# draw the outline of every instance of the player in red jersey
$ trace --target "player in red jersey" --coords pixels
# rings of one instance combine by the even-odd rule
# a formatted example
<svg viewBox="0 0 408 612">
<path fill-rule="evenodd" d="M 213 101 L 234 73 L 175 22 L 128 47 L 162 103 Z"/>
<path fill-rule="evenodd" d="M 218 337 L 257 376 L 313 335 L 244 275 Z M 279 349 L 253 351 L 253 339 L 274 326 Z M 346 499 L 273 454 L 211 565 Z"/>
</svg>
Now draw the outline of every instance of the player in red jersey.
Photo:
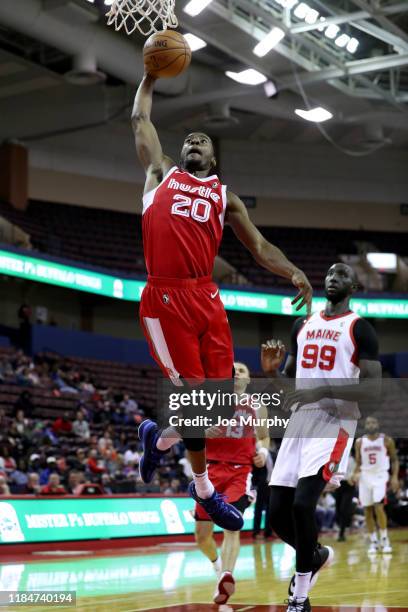
<svg viewBox="0 0 408 612">
<path fill-rule="evenodd" d="M 207 135 L 199 132 L 191 134 L 184 140 L 179 167 L 164 153 L 157 133 L 150 119 L 155 78 L 145 75 L 137 91 L 132 117 L 137 153 L 146 173 L 143 202 L 143 218 L 142 222 L 144 249 L 149 282 L 143 292 L 140 309 L 141 322 L 153 356 L 164 372 L 175 385 L 183 385 L 183 378 L 196 386 L 209 379 L 228 380 L 232 377 L 233 361 L 232 338 L 226 315 L 217 287 L 211 280 L 212 269 L 222 236 L 224 221 L 228 222 L 239 239 L 252 254 L 257 262 L 273 273 L 291 280 L 298 292 L 293 301 L 298 309 L 311 302 L 312 289 L 305 274 L 290 262 L 278 248 L 267 242 L 250 220 L 243 202 L 223 185 L 215 173 L 216 163 L 212 141 Z M 197 438 L 183 437 L 195 477 L 189 492 L 205 509 L 215 522 L 225 529 L 241 529 L 243 517 L 216 493 L 207 475 L 204 434 Z M 146 419 L 138 429 L 144 450 L 140 465 L 141 475 L 144 481 L 149 482 L 163 454 L 175 441 L 161 435 L 156 424 Z"/>
<path fill-rule="evenodd" d="M 250 494 L 253 465 L 263 468 L 267 459 L 270 440 L 267 427 L 239 423 L 240 417 L 267 418 L 267 409 L 251 400 L 246 391 L 250 381 L 250 372 L 245 364 L 237 362 L 234 365 L 235 378 L 234 383 L 234 391 L 242 398 L 236 409 L 233 417 L 239 424 L 227 427 L 225 432 L 209 430 L 214 437 L 206 437 L 206 449 L 209 477 L 219 493 L 225 495 L 227 501 L 242 513 L 250 504 Z M 195 536 L 199 548 L 212 563 L 218 579 L 217 587 L 214 596 L 214 604 L 225 604 L 236 589 L 233 574 L 240 547 L 240 532 L 224 530 L 220 557 L 218 556 L 216 544 L 213 534 L 214 525 L 210 517 L 200 505 L 196 503 L 195 514 L 196 523 Z"/>
</svg>

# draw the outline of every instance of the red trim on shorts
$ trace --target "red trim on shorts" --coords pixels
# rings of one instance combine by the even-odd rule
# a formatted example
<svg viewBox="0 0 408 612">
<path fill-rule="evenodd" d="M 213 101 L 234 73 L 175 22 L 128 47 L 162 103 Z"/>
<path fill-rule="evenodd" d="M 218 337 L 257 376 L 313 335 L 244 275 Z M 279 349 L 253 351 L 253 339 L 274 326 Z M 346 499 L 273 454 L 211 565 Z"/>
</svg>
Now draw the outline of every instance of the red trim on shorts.
<svg viewBox="0 0 408 612">
<path fill-rule="evenodd" d="M 349 335 L 354 347 L 354 351 L 350 359 L 351 362 L 358 367 L 359 363 L 358 358 L 358 348 L 354 335 L 354 327 L 359 318 L 356 318 L 351 324 L 349 330 Z"/>
<path fill-rule="evenodd" d="M 325 481 L 329 482 L 334 472 L 334 468 L 339 464 L 348 441 L 349 435 L 347 431 L 342 428 L 340 428 L 336 441 L 333 448 L 328 462 L 324 465 L 322 475 Z"/>
<path fill-rule="evenodd" d="M 194 288 L 198 286 L 209 285 L 214 286 L 211 276 L 206 276 L 194 278 L 175 278 L 157 277 L 148 275 L 148 282 L 149 286 L 162 287 Z"/>
<path fill-rule="evenodd" d="M 335 315 L 330 316 L 325 314 L 324 311 L 321 311 L 320 314 L 321 318 L 328 321 L 336 319 L 347 316 L 353 313 L 353 311 L 352 310 L 348 310 L 347 312 L 341 314 Z"/>
</svg>

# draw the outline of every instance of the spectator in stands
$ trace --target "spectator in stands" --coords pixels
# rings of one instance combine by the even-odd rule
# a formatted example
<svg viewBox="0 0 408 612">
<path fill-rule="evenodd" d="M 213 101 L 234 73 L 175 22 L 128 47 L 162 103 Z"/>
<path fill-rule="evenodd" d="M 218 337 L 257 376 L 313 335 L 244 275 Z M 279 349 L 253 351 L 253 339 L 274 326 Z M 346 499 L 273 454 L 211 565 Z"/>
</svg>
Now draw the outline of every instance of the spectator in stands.
<svg viewBox="0 0 408 612">
<path fill-rule="evenodd" d="M 125 393 L 121 402 L 120 405 L 123 409 L 126 415 L 131 416 L 137 413 L 138 413 L 138 404 L 135 399 L 130 397 L 129 393 Z"/>
<path fill-rule="evenodd" d="M 106 429 L 103 434 L 103 436 L 99 438 L 98 443 L 98 449 L 101 453 L 105 450 L 106 446 L 112 442 L 112 440 L 109 429 Z"/>
<path fill-rule="evenodd" d="M 98 451 L 95 449 L 90 449 L 87 462 L 87 466 L 92 476 L 93 475 L 97 475 L 106 472 L 106 469 L 104 463 L 98 456 Z"/>
<path fill-rule="evenodd" d="M 0 496 L 6 496 L 10 495 L 10 491 L 9 486 L 8 486 L 6 477 L 2 475 L 0 475 Z"/>
<path fill-rule="evenodd" d="M 68 436 L 72 434 L 73 425 L 69 417 L 69 412 L 64 412 L 62 417 L 60 417 L 54 421 L 52 428 L 53 432 L 57 435 Z"/>
<path fill-rule="evenodd" d="M 57 473 L 57 467 L 56 458 L 52 456 L 51 456 L 47 458 L 46 463 L 46 467 L 40 470 L 40 484 L 43 485 L 47 483 L 51 474 L 53 473 Z"/>
<path fill-rule="evenodd" d="M 77 394 L 79 393 L 78 389 L 73 386 L 66 378 L 61 370 L 57 369 L 51 376 L 53 382 L 61 393 Z"/>
<path fill-rule="evenodd" d="M 35 495 L 39 494 L 41 490 L 40 479 L 39 474 L 35 472 L 31 472 L 28 476 L 27 482 L 23 488 L 20 491 L 21 494 L 26 494 Z"/>
<path fill-rule="evenodd" d="M 9 482 L 12 493 L 16 493 L 16 494 L 20 493 L 27 483 L 28 479 L 25 461 L 20 458 L 17 467 L 9 473 Z"/>
<path fill-rule="evenodd" d="M 0 383 L 4 383 L 11 382 L 14 378 L 14 372 L 12 367 L 9 361 L 5 358 L 1 359 L 0 360 Z"/>
<path fill-rule="evenodd" d="M 181 483 L 179 479 L 175 478 L 173 478 L 168 485 L 164 487 L 163 494 L 166 495 L 170 495 L 177 494 L 181 492 Z"/>
<path fill-rule="evenodd" d="M 21 393 L 15 403 L 14 407 L 13 416 L 17 415 L 18 411 L 22 410 L 26 418 L 32 418 L 34 413 L 35 407 L 32 401 L 32 397 L 30 391 L 24 389 Z"/>
<path fill-rule="evenodd" d="M 29 473 L 37 473 L 40 469 L 40 455 L 36 453 L 34 453 L 30 455 L 27 469 Z"/>
<path fill-rule="evenodd" d="M 82 440 L 88 440 L 90 437 L 90 431 L 88 422 L 85 419 L 84 414 L 82 410 L 78 410 L 77 414 L 76 419 L 73 424 L 73 432 L 76 436 Z"/>
<path fill-rule="evenodd" d="M 101 486 L 102 484 L 104 494 L 109 494 L 107 495 L 113 494 L 112 485 L 112 480 L 110 476 L 111 475 L 104 473 L 106 474 L 102 474 L 101 479 Z"/>
<path fill-rule="evenodd" d="M 127 466 L 134 467 L 138 466 L 140 460 L 140 456 L 138 452 L 137 451 L 137 445 L 136 443 L 132 443 L 128 446 L 130 447 L 125 451 L 124 456 L 124 465 Z"/>
<path fill-rule="evenodd" d="M 52 473 L 49 477 L 47 484 L 42 487 L 40 491 L 40 495 L 66 495 L 66 491 L 64 487 L 60 483 L 60 476 L 56 473 Z"/>
<path fill-rule="evenodd" d="M 25 416 L 24 412 L 20 408 L 17 412 L 15 419 L 12 424 L 15 426 L 15 429 L 21 437 L 26 436 L 28 436 L 30 432 L 29 421 Z"/>
<path fill-rule="evenodd" d="M 95 391 L 95 387 L 93 383 L 89 374 L 85 374 L 80 377 L 80 380 L 79 387 L 82 397 L 86 398 L 86 399 L 92 396 Z"/>
<path fill-rule="evenodd" d="M 336 511 L 335 510 L 336 503 L 335 499 L 332 494 L 327 492 L 322 494 L 318 502 L 316 510 L 316 519 L 319 530 L 321 532 L 329 531 L 333 528 Z"/>
<path fill-rule="evenodd" d="M 71 470 L 68 475 L 67 490 L 69 494 L 78 495 L 80 485 L 85 482 L 84 473 L 76 470 Z"/>
</svg>

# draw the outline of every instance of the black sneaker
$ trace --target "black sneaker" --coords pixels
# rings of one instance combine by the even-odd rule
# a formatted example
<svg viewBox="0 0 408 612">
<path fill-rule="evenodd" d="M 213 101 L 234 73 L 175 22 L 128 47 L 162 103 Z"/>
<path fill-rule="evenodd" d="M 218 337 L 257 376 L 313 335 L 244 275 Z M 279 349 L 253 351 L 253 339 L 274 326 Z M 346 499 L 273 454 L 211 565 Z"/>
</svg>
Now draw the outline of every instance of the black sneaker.
<svg viewBox="0 0 408 612">
<path fill-rule="evenodd" d="M 288 597 L 290 598 L 284 602 L 287 603 L 287 608 L 286 612 L 311 612 L 311 607 L 310 602 L 308 597 L 304 600 L 298 600 L 294 597 Z"/>
<path fill-rule="evenodd" d="M 329 546 L 322 546 L 318 544 L 315 554 L 312 568 L 312 572 L 309 590 L 316 584 L 318 577 L 319 572 L 325 567 L 329 566 L 333 560 L 334 556 L 334 550 Z M 288 589 L 288 593 L 290 597 L 294 597 L 293 596 L 295 585 L 295 573 L 291 579 Z"/>
</svg>

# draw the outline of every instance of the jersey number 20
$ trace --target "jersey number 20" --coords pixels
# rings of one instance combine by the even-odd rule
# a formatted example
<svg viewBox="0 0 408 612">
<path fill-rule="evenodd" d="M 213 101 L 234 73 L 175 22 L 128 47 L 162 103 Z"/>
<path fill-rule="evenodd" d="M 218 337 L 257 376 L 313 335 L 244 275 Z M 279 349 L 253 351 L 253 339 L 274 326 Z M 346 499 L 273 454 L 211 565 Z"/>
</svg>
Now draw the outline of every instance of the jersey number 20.
<svg viewBox="0 0 408 612">
<path fill-rule="evenodd" d="M 203 223 L 208 221 L 212 207 L 208 201 L 198 198 L 193 200 L 189 197 L 181 194 L 176 194 L 172 205 L 171 212 L 172 214 L 186 217 L 190 217 L 196 221 Z"/>
<path fill-rule="evenodd" d="M 336 354 L 336 347 L 329 345 L 325 345 L 321 347 L 315 344 L 305 344 L 302 357 L 301 366 L 306 369 L 311 369 L 317 367 L 322 370 L 331 371 L 334 366 Z"/>
</svg>

